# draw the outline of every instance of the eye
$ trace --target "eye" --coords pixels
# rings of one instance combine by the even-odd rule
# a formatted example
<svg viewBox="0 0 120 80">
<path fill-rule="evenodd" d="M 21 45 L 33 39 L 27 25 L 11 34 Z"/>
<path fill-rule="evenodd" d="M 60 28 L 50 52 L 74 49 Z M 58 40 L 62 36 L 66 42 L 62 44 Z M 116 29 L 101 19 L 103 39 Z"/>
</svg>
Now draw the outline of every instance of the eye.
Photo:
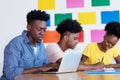
<svg viewBox="0 0 120 80">
<path fill-rule="evenodd" d="M 74 40 L 78 40 L 78 37 L 75 37 Z"/>
<path fill-rule="evenodd" d="M 45 33 L 46 29 L 47 28 L 37 28 L 37 31 L 44 31 Z"/>
<path fill-rule="evenodd" d="M 109 43 L 112 47 L 113 46 L 117 43 L 115 43 L 108 41 L 108 45 Z"/>
<path fill-rule="evenodd" d="M 37 29 L 37 31 L 41 31 L 41 29 Z"/>
</svg>

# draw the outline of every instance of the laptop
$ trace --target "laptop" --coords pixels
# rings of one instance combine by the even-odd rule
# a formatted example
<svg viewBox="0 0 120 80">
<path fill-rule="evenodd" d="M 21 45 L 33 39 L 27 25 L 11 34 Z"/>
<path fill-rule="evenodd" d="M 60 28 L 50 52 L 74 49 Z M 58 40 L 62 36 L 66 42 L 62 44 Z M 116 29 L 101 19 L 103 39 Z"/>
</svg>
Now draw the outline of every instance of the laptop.
<svg viewBox="0 0 120 80">
<path fill-rule="evenodd" d="M 81 56 L 81 53 L 77 51 L 67 51 L 65 52 L 60 65 L 58 70 L 57 71 L 53 71 L 43 72 L 46 73 L 63 73 L 72 72 L 76 72 L 78 68 Z"/>
</svg>

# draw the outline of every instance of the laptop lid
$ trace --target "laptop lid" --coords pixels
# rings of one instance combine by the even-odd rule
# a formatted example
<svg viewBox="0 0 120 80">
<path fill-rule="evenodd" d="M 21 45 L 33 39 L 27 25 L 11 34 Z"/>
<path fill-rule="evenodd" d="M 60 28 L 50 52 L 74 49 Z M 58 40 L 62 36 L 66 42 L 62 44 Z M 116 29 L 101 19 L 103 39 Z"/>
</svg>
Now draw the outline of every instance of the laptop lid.
<svg viewBox="0 0 120 80">
<path fill-rule="evenodd" d="M 78 68 L 81 56 L 81 53 L 77 51 L 66 51 L 61 62 L 60 66 L 58 70 L 58 72 L 76 72 Z"/>
<path fill-rule="evenodd" d="M 67 51 L 65 52 L 60 65 L 58 71 L 54 71 L 44 72 L 45 73 L 61 73 L 72 72 L 76 72 L 78 68 L 81 56 L 81 53 L 77 51 Z"/>
</svg>

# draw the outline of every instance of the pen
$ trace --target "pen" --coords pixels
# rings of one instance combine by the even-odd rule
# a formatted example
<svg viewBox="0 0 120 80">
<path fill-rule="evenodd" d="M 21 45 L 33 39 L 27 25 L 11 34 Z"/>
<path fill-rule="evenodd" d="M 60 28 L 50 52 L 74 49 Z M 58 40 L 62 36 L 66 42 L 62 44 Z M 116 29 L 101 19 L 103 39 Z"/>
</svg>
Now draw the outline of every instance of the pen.
<svg viewBox="0 0 120 80">
<path fill-rule="evenodd" d="M 103 56 L 101 60 L 101 62 L 103 62 L 104 56 Z"/>
<path fill-rule="evenodd" d="M 98 58 L 99 63 L 100 61 L 100 59 Z"/>
</svg>

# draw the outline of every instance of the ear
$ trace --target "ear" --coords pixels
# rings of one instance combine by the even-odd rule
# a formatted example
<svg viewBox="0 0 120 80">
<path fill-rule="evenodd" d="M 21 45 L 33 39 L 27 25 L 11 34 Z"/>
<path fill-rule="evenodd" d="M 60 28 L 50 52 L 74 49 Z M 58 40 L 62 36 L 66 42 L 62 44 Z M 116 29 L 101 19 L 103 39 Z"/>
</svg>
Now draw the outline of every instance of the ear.
<svg viewBox="0 0 120 80">
<path fill-rule="evenodd" d="M 107 34 L 105 34 L 104 37 L 105 39 L 107 36 Z"/>
<path fill-rule="evenodd" d="M 27 30 L 30 31 L 31 30 L 31 26 L 29 25 L 27 25 Z"/>
<path fill-rule="evenodd" d="M 68 35 L 65 35 L 64 38 L 65 41 L 69 40 L 68 39 Z"/>
</svg>

